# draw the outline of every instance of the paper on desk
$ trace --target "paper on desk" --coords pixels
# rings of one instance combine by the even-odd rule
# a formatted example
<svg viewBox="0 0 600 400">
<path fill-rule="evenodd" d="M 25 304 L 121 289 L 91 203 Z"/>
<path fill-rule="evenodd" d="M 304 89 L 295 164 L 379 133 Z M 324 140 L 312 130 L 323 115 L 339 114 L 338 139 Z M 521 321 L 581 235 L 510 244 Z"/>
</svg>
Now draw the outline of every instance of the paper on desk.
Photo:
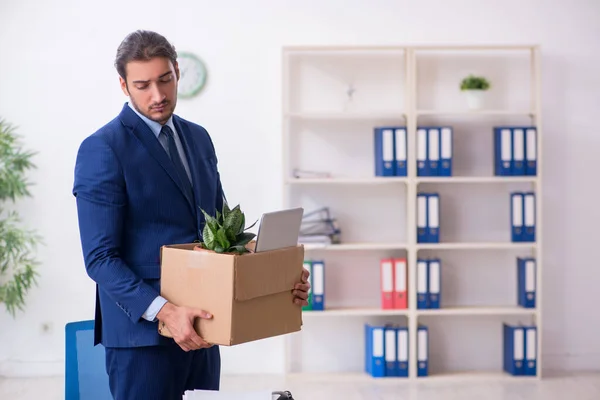
<svg viewBox="0 0 600 400">
<path fill-rule="evenodd" d="M 268 390 L 254 391 L 233 391 L 229 390 L 215 391 L 196 390 L 192 391 L 186 391 L 183 400 L 273 400 L 272 391 Z"/>
</svg>

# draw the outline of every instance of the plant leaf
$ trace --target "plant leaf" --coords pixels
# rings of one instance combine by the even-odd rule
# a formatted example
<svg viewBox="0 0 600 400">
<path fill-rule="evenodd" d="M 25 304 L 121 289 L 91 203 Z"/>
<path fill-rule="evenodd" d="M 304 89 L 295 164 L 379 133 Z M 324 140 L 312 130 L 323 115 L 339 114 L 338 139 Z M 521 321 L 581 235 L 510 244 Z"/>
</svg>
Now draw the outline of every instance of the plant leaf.
<svg viewBox="0 0 600 400">
<path fill-rule="evenodd" d="M 239 228 L 243 223 L 244 217 L 238 205 L 228 215 L 224 222 L 224 226 L 227 231 L 228 235 L 227 236 L 232 238 L 236 236 L 239 232 Z"/>
<path fill-rule="evenodd" d="M 218 223 L 217 219 L 207 213 L 205 210 L 201 209 L 202 212 L 204 216 L 205 222 L 210 224 L 214 227 L 218 225 Z"/>
<path fill-rule="evenodd" d="M 490 83 L 485 77 L 481 76 L 477 76 L 470 74 L 461 81 L 460 88 L 462 90 L 486 90 L 490 88 Z"/>
<path fill-rule="evenodd" d="M 248 232 L 243 232 L 243 233 L 237 236 L 236 238 L 235 245 L 240 245 L 244 246 L 252 240 L 256 236 L 254 233 Z"/>
<path fill-rule="evenodd" d="M 221 227 L 217 230 L 216 235 L 216 240 L 219 246 L 225 249 L 229 248 L 230 247 L 230 243 L 228 239 L 224 228 L 222 227 Z"/>
<path fill-rule="evenodd" d="M 227 238 L 230 242 L 235 242 L 236 238 L 236 237 L 235 233 L 231 230 L 225 230 Z"/>
<path fill-rule="evenodd" d="M 242 254 L 248 252 L 248 248 L 247 250 L 246 247 L 242 245 L 237 245 L 230 247 L 231 248 L 227 251 L 233 252 L 237 252 L 235 253 Z"/>
<path fill-rule="evenodd" d="M 25 173 L 27 169 L 36 168 L 30 159 L 37 153 L 22 150 L 20 146 L 20 137 L 15 132 L 15 128 L 3 120 L 0 120 L 0 200 L 12 200 L 13 202 L 20 197 L 27 197 L 31 195 L 28 188 L 31 184 L 25 179 Z"/>
<path fill-rule="evenodd" d="M 216 233 L 213 229 L 209 223 L 205 223 L 203 230 L 203 241 L 207 249 L 214 250 L 215 239 L 215 235 Z"/>
<path fill-rule="evenodd" d="M 241 234 L 242 232 L 243 234 L 244 228 L 243 230 L 245 223 L 245 216 L 243 213 L 240 219 L 240 223 L 236 230 L 236 236 Z"/>
<path fill-rule="evenodd" d="M 222 213 L 224 217 L 228 215 L 231 211 L 227 203 L 228 202 L 223 202 L 223 211 Z"/>
<path fill-rule="evenodd" d="M 243 230 L 247 230 L 251 228 L 256 225 L 257 221 L 258 223 L 258 218 L 255 222 Z"/>
</svg>

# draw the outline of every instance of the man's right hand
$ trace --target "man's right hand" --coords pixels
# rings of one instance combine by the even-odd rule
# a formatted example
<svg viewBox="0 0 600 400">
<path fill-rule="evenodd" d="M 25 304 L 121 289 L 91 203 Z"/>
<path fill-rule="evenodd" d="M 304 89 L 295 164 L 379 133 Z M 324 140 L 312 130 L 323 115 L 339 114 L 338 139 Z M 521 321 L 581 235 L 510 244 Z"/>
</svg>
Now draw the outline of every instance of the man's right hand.
<svg viewBox="0 0 600 400">
<path fill-rule="evenodd" d="M 207 319 L 213 318 L 211 314 L 205 311 L 186 307 L 177 306 L 171 303 L 167 302 L 157 314 L 157 319 L 165 324 L 177 344 L 186 352 L 203 348 L 208 348 L 212 346 L 201 338 L 195 331 L 193 324 L 196 317 Z"/>
</svg>

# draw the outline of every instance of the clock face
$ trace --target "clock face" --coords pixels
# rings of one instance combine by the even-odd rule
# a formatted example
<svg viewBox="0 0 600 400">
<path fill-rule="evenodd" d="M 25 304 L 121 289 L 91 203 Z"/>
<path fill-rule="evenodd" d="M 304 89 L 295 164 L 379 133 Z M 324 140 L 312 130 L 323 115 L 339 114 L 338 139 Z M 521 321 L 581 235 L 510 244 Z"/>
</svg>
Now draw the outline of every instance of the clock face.
<svg viewBox="0 0 600 400">
<path fill-rule="evenodd" d="M 178 55 L 178 62 L 180 74 L 180 79 L 178 85 L 178 97 L 187 98 L 193 97 L 199 93 L 205 85 L 207 74 L 206 67 L 200 58 L 191 53 L 181 52 Z"/>
</svg>

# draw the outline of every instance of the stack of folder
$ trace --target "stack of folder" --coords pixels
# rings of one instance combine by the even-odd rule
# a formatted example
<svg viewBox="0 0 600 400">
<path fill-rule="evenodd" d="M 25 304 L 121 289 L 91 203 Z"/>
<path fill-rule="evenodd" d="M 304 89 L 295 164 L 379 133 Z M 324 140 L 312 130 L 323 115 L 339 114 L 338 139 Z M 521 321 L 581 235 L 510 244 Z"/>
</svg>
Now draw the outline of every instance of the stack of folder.
<svg viewBox="0 0 600 400">
<path fill-rule="evenodd" d="M 381 279 L 381 309 L 407 309 L 408 305 L 407 274 L 407 265 L 406 258 L 389 258 L 387 259 L 382 259 L 380 263 Z"/>
<path fill-rule="evenodd" d="M 440 243 L 440 201 L 438 193 L 426 193 L 422 192 L 417 194 L 417 243 Z"/>
<path fill-rule="evenodd" d="M 408 377 L 409 373 L 409 336 L 408 327 L 394 324 L 377 325 L 365 324 L 365 372 L 371 376 L 376 378 L 393 377 Z M 428 328 L 420 324 L 417 329 L 417 377 L 428 376 L 428 354 L 429 350 L 428 339 Z"/>
<path fill-rule="evenodd" d="M 328 207 L 324 207 L 304 214 L 301 225 L 298 243 L 309 244 L 337 244 L 341 242 L 341 232 L 336 219 L 332 217 L 331 213 Z"/>
<path fill-rule="evenodd" d="M 517 257 L 517 301 L 518 305 L 524 308 L 536 308 L 536 260 L 532 257 Z"/>
<path fill-rule="evenodd" d="M 408 327 L 389 324 L 385 325 L 375 325 L 365 324 L 365 372 L 372 376 L 377 378 L 386 377 L 408 377 L 409 348 L 408 343 Z"/>
<path fill-rule="evenodd" d="M 430 259 L 417 259 L 417 309 L 439 309 L 441 301 L 441 260 L 438 258 L 434 258 Z"/>
<path fill-rule="evenodd" d="M 387 127 L 374 127 L 375 172 L 376 176 L 385 177 L 403 177 L 407 176 L 407 129 L 403 126 L 391 126 Z"/>
<path fill-rule="evenodd" d="M 536 194 L 533 192 L 511 192 L 511 205 L 510 209 L 511 217 L 511 238 L 512 242 L 535 242 L 536 238 Z"/>
<path fill-rule="evenodd" d="M 537 372 L 537 326 L 513 325 L 503 323 L 503 370 L 510 375 L 519 376 L 535 376 Z"/>
<path fill-rule="evenodd" d="M 502 126 L 493 128 L 494 134 L 494 173 L 498 176 L 533 176 L 537 175 L 537 129 L 533 126 Z"/>
<path fill-rule="evenodd" d="M 304 260 L 304 268 L 310 272 L 309 281 L 311 287 L 308 294 L 308 305 L 303 307 L 304 311 L 325 311 L 325 262 L 322 260 Z"/>
<path fill-rule="evenodd" d="M 417 128 L 417 176 L 452 176 L 453 152 L 453 128 L 448 126 L 421 126 Z"/>
<path fill-rule="evenodd" d="M 494 175 L 499 176 L 537 176 L 537 130 L 535 126 L 498 126 L 493 128 L 494 138 Z M 417 147 L 417 176 L 426 177 L 430 176 L 447 177 L 453 176 L 453 126 L 419 126 L 416 133 Z M 382 177 L 407 176 L 407 130 L 405 126 L 374 127 L 375 174 Z"/>
</svg>

